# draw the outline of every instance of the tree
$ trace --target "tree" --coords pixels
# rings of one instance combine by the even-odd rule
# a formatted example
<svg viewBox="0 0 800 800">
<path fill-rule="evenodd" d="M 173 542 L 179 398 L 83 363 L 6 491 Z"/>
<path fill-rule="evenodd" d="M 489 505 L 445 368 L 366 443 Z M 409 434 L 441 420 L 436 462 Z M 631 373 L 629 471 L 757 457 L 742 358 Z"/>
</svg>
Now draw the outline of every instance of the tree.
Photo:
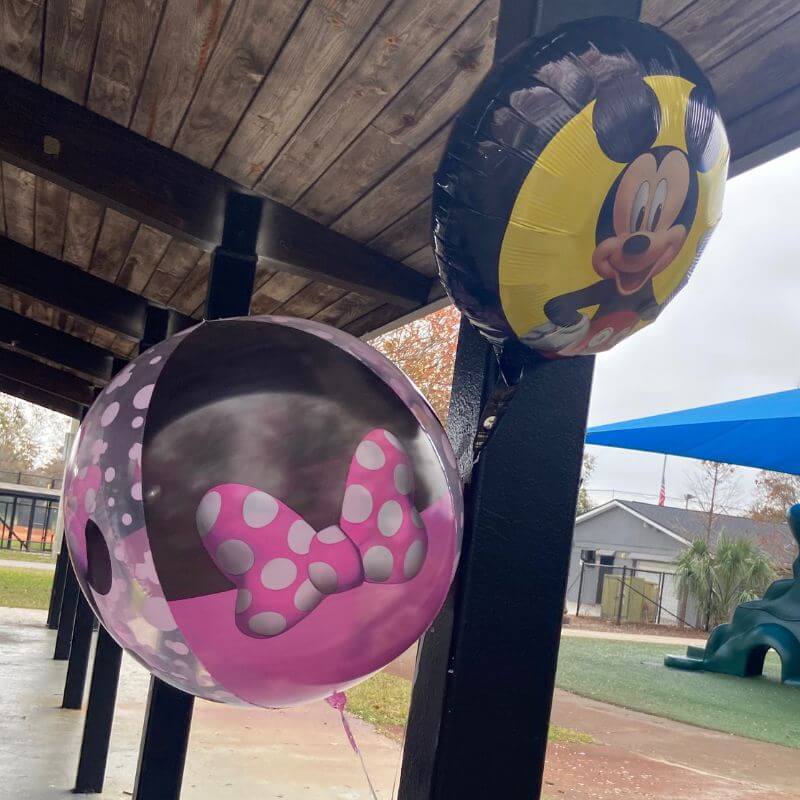
<svg viewBox="0 0 800 800">
<path fill-rule="evenodd" d="M 442 422 L 446 422 L 450 398 L 452 377 L 460 320 L 460 314 L 452 305 L 423 318 L 414 321 L 372 340 L 371 344 L 405 372 L 425 396 Z"/>
<path fill-rule="evenodd" d="M 595 457 L 585 452 L 583 456 L 581 479 L 577 507 L 576 512 L 578 516 L 589 511 L 593 507 L 587 489 L 586 484 L 592 474 L 595 467 Z"/>
<path fill-rule="evenodd" d="M 753 520 L 781 523 L 785 521 L 789 507 L 800 501 L 800 476 L 762 470 L 757 475 L 755 481 L 755 498 L 750 509 L 750 514 Z"/>
<path fill-rule="evenodd" d="M 761 552 L 753 541 L 746 539 L 732 539 L 722 532 L 715 547 L 701 539 L 694 540 L 688 549 L 683 552 L 677 560 L 676 575 L 680 595 L 695 597 L 706 631 L 712 626 L 729 620 L 738 604 L 760 597 L 777 575 L 768 556 Z"/>
<path fill-rule="evenodd" d="M 705 540 L 707 544 L 711 544 L 714 522 L 717 515 L 731 513 L 740 495 L 739 480 L 739 474 L 737 468 L 732 465 L 703 460 L 689 479 L 690 496 L 706 515 L 705 528 Z"/>
<path fill-rule="evenodd" d="M 35 472 L 59 477 L 63 471 L 63 448 L 70 421 L 67 417 L 6 395 L 0 394 L 0 469 L 18 472 Z"/>
</svg>

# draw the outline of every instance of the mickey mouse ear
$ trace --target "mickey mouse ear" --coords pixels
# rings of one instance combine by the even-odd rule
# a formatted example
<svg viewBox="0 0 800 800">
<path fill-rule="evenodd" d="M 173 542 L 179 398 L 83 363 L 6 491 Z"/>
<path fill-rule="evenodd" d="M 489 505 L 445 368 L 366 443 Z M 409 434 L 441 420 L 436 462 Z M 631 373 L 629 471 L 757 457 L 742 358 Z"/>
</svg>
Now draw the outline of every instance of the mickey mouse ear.
<svg viewBox="0 0 800 800">
<path fill-rule="evenodd" d="M 690 163 L 700 172 L 708 172 L 718 161 L 723 150 L 727 145 L 727 136 L 720 117 L 716 110 L 716 105 L 712 90 L 708 87 L 695 86 L 691 91 L 687 105 L 685 123 L 685 135 Z"/>
<path fill-rule="evenodd" d="M 592 120 L 599 145 L 608 158 L 619 163 L 627 163 L 652 146 L 658 135 L 661 119 L 660 107 L 656 93 L 637 75 L 624 75 L 605 82 L 598 90 Z"/>
</svg>

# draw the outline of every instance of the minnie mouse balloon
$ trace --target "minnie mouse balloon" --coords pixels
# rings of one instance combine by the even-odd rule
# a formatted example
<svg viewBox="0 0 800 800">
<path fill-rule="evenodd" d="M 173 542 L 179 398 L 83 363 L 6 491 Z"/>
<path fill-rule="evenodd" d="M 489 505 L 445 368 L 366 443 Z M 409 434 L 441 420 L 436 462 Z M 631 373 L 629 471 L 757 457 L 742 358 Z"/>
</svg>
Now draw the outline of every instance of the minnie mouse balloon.
<svg viewBox="0 0 800 800">
<path fill-rule="evenodd" d="M 728 142 L 709 82 L 682 47 L 658 29 L 632 20 L 600 18 L 570 24 L 519 48 L 492 70 L 460 114 L 436 176 L 433 207 L 434 245 L 442 279 L 454 302 L 488 338 L 498 343 L 516 339 L 550 357 L 605 351 L 654 319 L 686 282 L 720 216 L 729 156 Z"/>
<path fill-rule="evenodd" d="M 102 622 L 117 641 L 162 680 L 204 698 L 274 707 L 320 698 L 349 686 L 390 662 L 424 633 L 445 599 L 457 563 L 462 513 L 460 481 L 449 442 L 429 406 L 405 375 L 371 347 L 344 333 L 313 322 L 276 317 L 210 321 L 157 345 L 124 368 L 101 394 L 84 419 L 66 472 L 66 539 L 81 587 Z"/>
</svg>

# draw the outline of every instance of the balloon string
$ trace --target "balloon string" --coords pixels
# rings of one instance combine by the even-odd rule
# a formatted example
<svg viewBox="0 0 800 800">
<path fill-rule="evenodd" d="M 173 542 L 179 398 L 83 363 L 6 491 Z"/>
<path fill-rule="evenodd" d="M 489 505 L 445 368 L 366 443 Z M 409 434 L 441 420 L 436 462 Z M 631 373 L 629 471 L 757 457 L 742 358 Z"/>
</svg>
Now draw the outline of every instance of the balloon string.
<svg viewBox="0 0 800 800">
<path fill-rule="evenodd" d="M 378 800 L 377 795 L 368 773 L 364 759 L 345 714 L 345 709 L 347 700 L 346 695 L 342 692 L 335 692 L 325 700 L 328 704 L 339 712 L 343 727 L 348 740 L 353 750 L 358 757 L 373 800 Z"/>
</svg>

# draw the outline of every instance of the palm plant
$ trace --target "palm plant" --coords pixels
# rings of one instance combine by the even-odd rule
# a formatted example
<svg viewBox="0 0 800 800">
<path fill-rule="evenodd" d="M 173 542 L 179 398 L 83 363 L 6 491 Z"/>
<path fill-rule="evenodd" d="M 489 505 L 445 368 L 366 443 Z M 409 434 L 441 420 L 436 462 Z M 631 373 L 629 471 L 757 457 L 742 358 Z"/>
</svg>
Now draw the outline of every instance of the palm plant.
<svg viewBox="0 0 800 800">
<path fill-rule="evenodd" d="M 677 559 L 676 575 L 679 591 L 685 596 L 695 596 L 706 629 L 729 620 L 738 604 L 760 597 L 777 575 L 770 560 L 752 541 L 744 539 L 731 539 L 722 532 L 714 549 L 704 540 L 696 540 Z"/>
</svg>

